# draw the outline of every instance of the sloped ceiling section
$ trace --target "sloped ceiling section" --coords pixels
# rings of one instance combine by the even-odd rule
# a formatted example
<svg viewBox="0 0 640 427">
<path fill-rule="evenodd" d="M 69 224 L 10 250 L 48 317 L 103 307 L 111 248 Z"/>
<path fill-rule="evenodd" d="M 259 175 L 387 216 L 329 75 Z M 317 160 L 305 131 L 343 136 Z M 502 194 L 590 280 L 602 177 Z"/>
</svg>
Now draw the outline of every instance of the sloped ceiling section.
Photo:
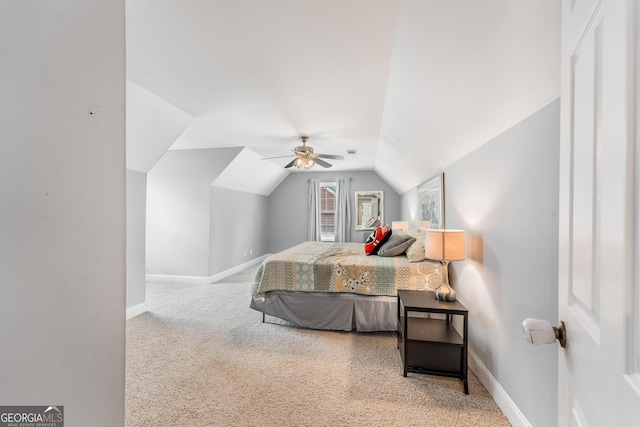
<svg viewBox="0 0 640 427">
<path fill-rule="evenodd" d="M 248 148 L 244 148 L 213 182 L 212 186 L 224 188 L 267 196 L 285 179 L 289 172 L 269 161 L 263 160 L 261 156 Z M 253 177 L 253 179 L 247 179 L 247 175 Z"/>
<path fill-rule="evenodd" d="M 560 7 L 557 1 L 523 1 L 501 0 L 465 1 L 456 0 L 438 1 L 410 0 L 403 3 L 395 39 L 375 167 L 376 171 L 402 194 L 532 114 L 558 97 L 560 92 Z"/>
<path fill-rule="evenodd" d="M 207 1 L 185 0 L 128 0 L 126 4 L 127 24 L 127 77 L 133 81 L 194 116 L 195 120 L 171 148 L 184 149 L 236 146 L 248 147 L 265 158 L 288 154 L 299 144 L 298 135 L 310 135 L 310 144 L 319 153 L 346 155 L 346 149 L 356 149 L 358 154 L 335 164 L 332 169 L 373 169 L 375 158 L 399 3 L 394 0 L 225 0 Z M 282 167 L 290 160 L 282 158 L 269 161 Z"/>
<path fill-rule="evenodd" d="M 343 155 L 346 160 L 333 162 L 331 171 L 374 170 L 402 194 L 559 97 L 560 7 L 558 0 L 214 0 L 126 0 L 127 78 L 195 118 L 171 146 L 171 150 L 226 147 L 246 147 L 261 157 L 285 156 L 299 144 L 299 135 L 310 135 L 309 143 L 318 153 Z M 282 168 L 290 158 L 267 160 Z M 241 179 L 261 180 L 254 172 Z M 357 155 L 346 155 L 347 150 L 356 150 Z"/>
<path fill-rule="evenodd" d="M 127 81 L 126 88 L 126 168 L 147 173 L 151 168 L 162 156 L 194 118 L 190 115 L 145 89 L 130 81 Z"/>
</svg>

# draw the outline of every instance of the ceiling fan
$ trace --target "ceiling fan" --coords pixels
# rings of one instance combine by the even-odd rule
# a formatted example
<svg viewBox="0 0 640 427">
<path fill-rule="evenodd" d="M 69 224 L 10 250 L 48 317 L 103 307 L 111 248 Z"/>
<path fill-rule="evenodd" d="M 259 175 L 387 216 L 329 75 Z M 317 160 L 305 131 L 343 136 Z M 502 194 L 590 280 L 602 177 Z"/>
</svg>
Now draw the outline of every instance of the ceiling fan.
<svg viewBox="0 0 640 427">
<path fill-rule="evenodd" d="M 344 160 L 344 156 L 336 155 L 314 153 L 313 147 L 305 145 L 309 138 L 306 134 L 299 137 L 299 138 L 303 145 L 295 147 L 293 155 L 281 156 L 265 158 L 266 159 L 271 159 L 295 156 L 297 157 L 285 166 L 285 168 L 289 168 L 293 166 L 297 167 L 299 169 L 308 169 L 312 167 L 316 164 L 328 168 L 332 166 L 331 164 L 323 160 L 322 158 L 340 160 Z"/>
</svg>

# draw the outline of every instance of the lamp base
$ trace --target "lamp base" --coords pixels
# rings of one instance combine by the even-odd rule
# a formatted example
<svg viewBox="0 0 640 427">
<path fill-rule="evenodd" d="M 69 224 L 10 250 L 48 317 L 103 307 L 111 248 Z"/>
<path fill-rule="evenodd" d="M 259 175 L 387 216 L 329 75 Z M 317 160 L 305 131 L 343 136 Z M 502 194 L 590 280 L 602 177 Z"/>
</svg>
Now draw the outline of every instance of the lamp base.
<svg viewBox="0 0 640 427">
<path fill-rule="evenodd" d="M 438 288 L 434 291 L 436 299 L 441 301 L 452 302 L 456 300 L 456 291 L 449 286 L 444 286 L 444 284 Z"/>
<path fill-rule="evenodd" d="M 437 300 L 449 302 L 452 302 L 456 300 L 456 293 L 454 289 L 450 287 L 449 283 L 448 270 L 449 261 L 442 261 L 443 267 L 443 278 L 442 283 L 434 292 L 436 301 Z"/>
</svg>

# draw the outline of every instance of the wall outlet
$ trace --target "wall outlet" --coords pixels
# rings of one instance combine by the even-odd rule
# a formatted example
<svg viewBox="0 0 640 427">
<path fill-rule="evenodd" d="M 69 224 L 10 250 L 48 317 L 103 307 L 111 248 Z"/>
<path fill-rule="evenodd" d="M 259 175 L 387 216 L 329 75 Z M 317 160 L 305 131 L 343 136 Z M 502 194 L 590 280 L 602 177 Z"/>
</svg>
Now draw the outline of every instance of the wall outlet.
<svg viewBox="0 0 640 427">
<path fill-rule="evenodd" d="M 247 252 L 248 251 L 244 250 L 243 255 L 244 256 L 246 257 L 247 256 Z"/>
<path fill-rule="evenodd" d="M 252 255 L 252 248 L 249 249 L 249 254 Z"/>
</svg>

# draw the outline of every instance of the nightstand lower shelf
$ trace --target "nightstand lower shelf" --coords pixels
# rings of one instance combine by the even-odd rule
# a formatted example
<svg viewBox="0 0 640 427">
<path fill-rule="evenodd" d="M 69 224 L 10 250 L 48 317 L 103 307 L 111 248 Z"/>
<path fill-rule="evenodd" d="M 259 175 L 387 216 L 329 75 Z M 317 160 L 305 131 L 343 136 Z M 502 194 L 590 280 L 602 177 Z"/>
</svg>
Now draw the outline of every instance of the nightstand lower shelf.
<svg viewBox="0 0 640 427">
<path fill-rule="evenodd" d="M 407 376 L 407 372 L 455 377 L 462 381 L 465 394 L 468 394 L 467 369 L 467 335 L 468 311 L 458 302 L 444 302 L 435 300 L 433 292 L 415 291 L 398 291 L 398 346 L 403 364 L 403 375 Z M 444 314 L 446 319 L 436 319 L 410 316 L 410 312 L 437 313 Z M 462 336 L 453 326 L 451 320 L 454 315 L 462 315 L 464 328 Z"/>
</svg>

